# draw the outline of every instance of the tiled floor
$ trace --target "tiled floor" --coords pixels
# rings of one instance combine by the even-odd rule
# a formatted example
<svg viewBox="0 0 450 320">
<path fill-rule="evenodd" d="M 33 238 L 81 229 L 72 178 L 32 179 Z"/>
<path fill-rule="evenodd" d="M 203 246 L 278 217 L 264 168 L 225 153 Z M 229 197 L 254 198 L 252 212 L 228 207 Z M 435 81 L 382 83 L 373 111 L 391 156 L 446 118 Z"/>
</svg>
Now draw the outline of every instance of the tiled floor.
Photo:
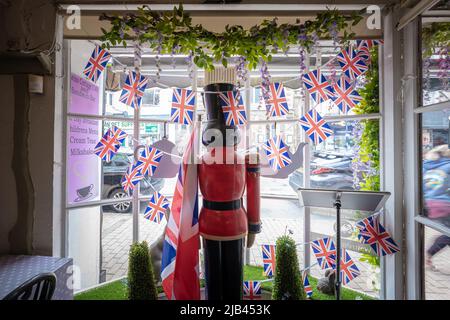
<svg viewBox="0 0 450 320">
<path fill-rule="evenodd" d="M 261 215 L 263 226 L 261 234 L 257 236 L 255 244 L 249 251 L 250 265 L 262 265 L 261 244 L 274 244 L 278 237 L 290 231 L 292 232 L 291 236 L 299 243 L 298 252 L 301 266 L 303 269 L 303 245 L 301 245 L 303 236 L 303 220 L 297 202 L 293 200 L 263 199 Z M 103 213 L 103 267 L 106 271 L 106 281 L 126 275 L 128 266 L 128 252 L 132 239 L 132 214 Z M 426 269 L 426 293 L 428 299 L 450 299 L 450 248 L 444 248 L 434 259 L 435 270 Z M 362 274 L 349 283 L 348 287 L 374 296 L 378 294 L 370 282 L 373 278 L 377 278 L 379 270 L 374 270 L 367 263 L 359 261 L 360 254 L 354 251 L 349 252 Z M 313 211 L 311 218 L 311 231 L 320 234 L 331 234 L 334 220 L 333 215 L 326 212 Z M 141 215 L 139 218 L 140 238 L 152 243 L 162 234 L 165 224 L 156 224 L 144 219 Z M 324 272 L 316 265 L 311 268 L 311 274 L 317 277 L 322 276 Z M 429 245 L 436 236 L 435 232 L 428 231 L 426 235 L 426 245 Z M 311 263 L 316 263 L 315 257 L 311 255 Z"/>
</svg>

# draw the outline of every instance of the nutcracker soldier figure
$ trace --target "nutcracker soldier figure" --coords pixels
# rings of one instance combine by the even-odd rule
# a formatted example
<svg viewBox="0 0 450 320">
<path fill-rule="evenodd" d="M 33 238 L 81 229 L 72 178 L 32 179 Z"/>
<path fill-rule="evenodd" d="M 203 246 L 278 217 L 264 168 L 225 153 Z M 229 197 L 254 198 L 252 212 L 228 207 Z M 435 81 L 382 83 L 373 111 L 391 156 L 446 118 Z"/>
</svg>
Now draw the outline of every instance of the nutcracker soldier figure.
<svg viewBox="0 0 450 320">
<path fill-rule="evenodd" d="M 206 127 L 202 135 L 202 141 L 207 150 L 200 160 L 198 173 L 200 189 L 203 196 L 203 205 L 200 213 L 199 224 L 200 233 L 203 241 L 206 288 L 206 299 L 211 300 L 242 300 L 243 269 L 245 238 L 248 234 L 247 247 L 252 245 L 256 234 L 260 232 L 260 203 L 259 166 L 257 157 L 239 155 L 237 151 L 237 146 L 240 140 L 239 132 L 237 126 L 227 126 L 224 117 L 217 93 L 236 90 L 233 84 L 226 83 L 212 83 L 204 87 L 204 102 L 208 119 Z M 244 209 L 244 192 L 246 188 L 246 205 Z"/>
</svg>

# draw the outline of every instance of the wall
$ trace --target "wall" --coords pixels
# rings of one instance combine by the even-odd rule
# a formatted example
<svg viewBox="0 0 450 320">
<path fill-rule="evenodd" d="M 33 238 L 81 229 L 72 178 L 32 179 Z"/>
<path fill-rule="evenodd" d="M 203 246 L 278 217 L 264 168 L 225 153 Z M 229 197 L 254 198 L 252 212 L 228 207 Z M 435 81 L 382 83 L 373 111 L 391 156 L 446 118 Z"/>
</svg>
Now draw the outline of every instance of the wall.
<svg viewBox="0 0 450 320">
<path fill-rule="evenodd" d="M 0 118 L 3 136 L 1 140 L 0 165 L 2 177 L 2 185 L 0 195 L 0 253 L 52 255 L 52 248 L 53 159 L 54 111 L 54 75 L 44 76 L 44 95 L 28 94 L 27 75 L 0 75 L 2 116 Z M 6 51 L 29 51 L 36 48 L 42 50 L 50 48 L 54 38 L 55 8 L 52 1 L 39 0 L 37 1 L 17 0 L 15 1 L 3 1 L 0 5 L 0 13 L 2 32 L 0 39 L 0 53 Z M 20 166 L 14 175 L 14 166 Z M 23 179 L 19 179 L 22 171 Z M 23 133 L 23 139 L 19 136 Z"/>
<path fill-rule="evenodd" d="M 0 119 L 0 126 L 2 129 L 2 139 L 0 139 L 0 172 L 2 179 L 2 184 L 0 195 L 0 254 L 9 252 L 10 244 L 9 245 L 8 235 L 17 218 L 17 201 L 15 180 L 11 165 L 12 160 L 13 144 L 14 100 L 14 93 L 13 76 L 9 75 L 0 75 L 0 87 L 2 88 L 1 103 L 2 113 Z"/>
</svg>

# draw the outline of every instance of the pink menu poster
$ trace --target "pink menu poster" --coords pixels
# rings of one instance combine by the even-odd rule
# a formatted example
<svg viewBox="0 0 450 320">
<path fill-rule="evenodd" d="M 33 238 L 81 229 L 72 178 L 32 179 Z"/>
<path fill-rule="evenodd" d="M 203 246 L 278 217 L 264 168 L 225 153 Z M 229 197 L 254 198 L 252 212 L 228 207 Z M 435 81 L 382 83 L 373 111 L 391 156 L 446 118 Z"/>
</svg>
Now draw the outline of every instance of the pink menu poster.
<svg viewBox="0 0 450 320">
<path fill-rule="evenodd" d="M 92 82 L 72 73 L 71 76 L 71 92 L 69 110 L 70 113 L 86 114 L 91 115 L 100 115 L 99 100 L 99 87 Z"/>
<path fill-rule="evenodd" d="M 79 117 L 68 117 L 67 138 L 67 202 L 70 204 L 86 201 L 98 200 L 101 188 L 100 183 L 101 161 L 99 157 L 94 154 L 94 149 L 100 138 L 101 134 L 101 121 Z M 88 114 L 99 114 L 99 88 L 76 75 L 72 74 L 71 81 L 71 93 L 69 110 L 73 113 Z"/>
</svg>

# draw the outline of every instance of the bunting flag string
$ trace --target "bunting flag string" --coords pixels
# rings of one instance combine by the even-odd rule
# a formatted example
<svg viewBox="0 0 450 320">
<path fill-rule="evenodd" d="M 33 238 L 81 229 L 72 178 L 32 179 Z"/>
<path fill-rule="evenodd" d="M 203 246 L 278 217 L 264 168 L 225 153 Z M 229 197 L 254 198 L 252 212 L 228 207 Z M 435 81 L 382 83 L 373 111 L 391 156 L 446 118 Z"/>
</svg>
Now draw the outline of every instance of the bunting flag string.
<svg viewBox="0 0 450 320">
<path fill-rule="evenodd" d="M 379 220 L 379 215 L 375 214 L 359 221 L 356 224 L 356 226 L 359 230 L 358 239 L 364 244 L 369 244 L 374 251 L 378 256 L 382 256 L 394 254 L 400 250 L 400 249 L 389 233 L 385 229 Z"/>
<path fill-rule="evenodd" d="M 106 133 L 102 137 L 94 149 L 94 153 L 100 157 L 103 161 L 110 162 L 113 157 L 118 151 L 121 145 L 127 136 L 127 134 L 116 126 L 111 127 L 113 128 L 108 129 Z"/>
<path fill-rule="evenodd" d="M 275 257 L 276 247 L 275 245 L 262 245 L 263 266 L 264 270 L 264 274 L 269 277 L 273 277 L 275 273 L 275 267 L 276 261 Z"/>
<path fill-rule="evenodd" d="M 156 191 L 152 196 L 152 197 L 149 202 L 144 214 L 144 218 L 159 224 L 163 219 L 165 215 L 165 213 L 168 208 L 170 204 L 166 197 L 163 196 L 163 195 Z"/>
<path fill-rule="evenodd" d="M 261 281 L 244 281 L 243 284 L 243 299 L 246 300 L 257 300 L 261 299 Z"/>
<path fill-rule="evenodd" d="M 282 136 L 276 136 L 271 138 L 265 142 L 262 146 L 266 153 L 270 165 L 275 172 L 287 166 L 292 163 L 292 161 L 288 151 L 288 148 L 281 137 Z"/>
<path fill-rule="evenodd" d="M 96 83 L 98 79 L 102 73 L 111 57 L 111 54 L 106 50 L 101 48 L 100 46 L 96 45 L 83 71 L 86 78 Z"/>
</svg>

